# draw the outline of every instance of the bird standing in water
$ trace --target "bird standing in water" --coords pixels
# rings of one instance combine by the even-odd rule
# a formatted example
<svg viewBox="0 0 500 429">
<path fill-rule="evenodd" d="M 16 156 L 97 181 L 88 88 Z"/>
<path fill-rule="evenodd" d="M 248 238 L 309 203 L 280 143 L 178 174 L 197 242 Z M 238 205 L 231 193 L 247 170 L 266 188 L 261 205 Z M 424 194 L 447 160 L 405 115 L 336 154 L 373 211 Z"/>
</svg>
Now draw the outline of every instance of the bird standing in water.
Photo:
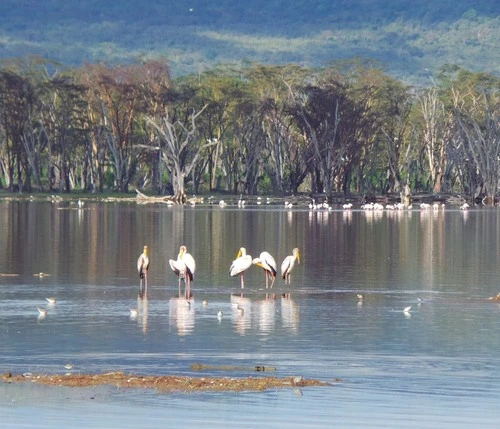
<svg viewBox="0 0 500 429">
<path fill-rule="evenodd" d="M 139 275 L 140 279 L 139 296 L 142 299 L 147 292 L 147 279 L 150 262 L 148 254 L 148 247 L 146 244 L 143 249 L 143 253 L 139 257 L 137 261 L 137 268 Z"/>
<path fill-rule="evenodd" d="M 177 260 L 170 259 L 169 262 L 171 268 L 178 277 L 179 279 L 179 297 L 181 294 L 181 288 L 180 283 L 183 278 L 185 282 L 185 296 L 188 300 L 191 296 L 191 283 L 193 280 L 196 267 L 195 261 L 192 255 L 187 253 L 187 249 L 184 245 L 180 247 L 179 252 Z"/>
<path fill-rule="evenodd" d="M 282 277 L 285 281 L 285 284 L 290 284 L 291 272 L 294 266 L 296 260 L 299 264 L 300 262 L 300 252 L 298 248 L 294 248 L 292 252 L 292 255 L 287 256 L 282 263 L 281 267 L 281 271 Z"/>
<path fill-rule="evenodd" d="M 264 270 L 266 278 L 266 290 L 268 287 L 268 280 L 270 276 L 272 280 L 271 287 L 272 288 L 276 279 L 277 271 L 277 266 L 274 258 L 267 251 L 263 251 L 258 258 L 253 259 L 252 263 L 260 267 Z"/>
<path fill-rule="evenodd" d="M 246 254 L 246 249 L 243 247 L 241 247 L 238 252 L 236 259 L 232 263 L 229 271 L 229 275 L 232 276 L 240 275 L 241 281 L 241 288 L 244 289 L 244 273 L 252 264 L 252 257 Z"/>
</svg>

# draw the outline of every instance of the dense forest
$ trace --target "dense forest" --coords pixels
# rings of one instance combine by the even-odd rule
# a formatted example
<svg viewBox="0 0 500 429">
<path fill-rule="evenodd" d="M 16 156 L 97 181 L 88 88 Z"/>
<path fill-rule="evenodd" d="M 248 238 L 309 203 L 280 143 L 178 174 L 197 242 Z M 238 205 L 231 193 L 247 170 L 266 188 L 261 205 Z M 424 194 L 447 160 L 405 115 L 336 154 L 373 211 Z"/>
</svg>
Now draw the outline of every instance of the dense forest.
<svg viewBox="0 0 500 429">
<path fill-rule="evenodd" d="M 379 61 L 389 74 L 408 83 L 428 85 L 431 77 L 446 64 L 457 64 L 462 68 L 477 72 L 500 73 L 500 2 L 489 0 L 397 0 L 302 0 L 291 2 L 279 0 L 256 0 L 241 2 L 222 0 L 211 2 L 200 0 L 150 0 L 146 1 L 124 0 L 105 2 L 98 0 L 3 0 L 0 4 L 0 58 L 21 57 L 36 55 L 68 65 L 74 66 L 105 61 L 110 65 L 129 63 L 139 58 L 143 61 L 160 60 L 168 62 L 173 77 L 208 71 L 222 64 L 241 65 L 248 61 L 271 65 L 297 64 L 304 67 L 327 67 L 331 62 L 361 57 Z"/>
<path fill-rule="evenodd" d="M 500 173 L 500 79 L 494 74 L 470 71 L 456 66 L 443 67 L 430 87 L 415 88 L 381 70 L 368 61 L 341 61 L 324 68 L 254 63 L 241 67 L 219 67 L 205 72 L 173 78 L 168 63 L 156 60 L 120 65 L 91 64 L 61 69 L 45 59 L 33 57 L 4 63 L 0 69 L 0 186 L 11 192 L 70 192 L 76 190 L 95 194 L 107 190 L 127 192 L 133 187 L 155 194 L 172 194 L 181 203 L 187 194 L 209 192 L 240 194 L 297 194 L 352 195 L 398 194 L 407 188 L 410 192 L 457 193 L 492 204 L 497 193 Z"/>
</svg>

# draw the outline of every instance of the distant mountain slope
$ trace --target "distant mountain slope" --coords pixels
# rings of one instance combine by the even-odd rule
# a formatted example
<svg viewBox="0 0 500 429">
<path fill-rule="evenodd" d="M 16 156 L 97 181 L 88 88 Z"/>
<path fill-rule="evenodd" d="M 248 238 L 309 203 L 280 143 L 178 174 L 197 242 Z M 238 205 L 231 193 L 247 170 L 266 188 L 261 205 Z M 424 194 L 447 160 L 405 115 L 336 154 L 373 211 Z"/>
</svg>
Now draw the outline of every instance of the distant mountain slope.
<svg viewBox="0 0 500 429">
<path fill-rule="evenodd" d="M 500 73 L 500 1 L 470 0 L 344 0 L 324 1 L 302 0 L 257 0 L 241 2 L 226 0 L 210 2 L 203 0 L 116 0 L 110 3 L 99 0 L 1 0 L 0 5 L 0 57 L 21 56 L 37 54 L 71 65 L 89 61 L 126 62 L 138 57 L 163 56 L 169 61 L 175 74 L 195 73 L 220 63 L 237 63 L 244 60 L 277 63 L 294 62 L 310 66 L 322 66 L 333 60 L 362 56 L 379 60 L 396 76 L 418 81 L 447 62 L 472 69 Z"/>
</svg>

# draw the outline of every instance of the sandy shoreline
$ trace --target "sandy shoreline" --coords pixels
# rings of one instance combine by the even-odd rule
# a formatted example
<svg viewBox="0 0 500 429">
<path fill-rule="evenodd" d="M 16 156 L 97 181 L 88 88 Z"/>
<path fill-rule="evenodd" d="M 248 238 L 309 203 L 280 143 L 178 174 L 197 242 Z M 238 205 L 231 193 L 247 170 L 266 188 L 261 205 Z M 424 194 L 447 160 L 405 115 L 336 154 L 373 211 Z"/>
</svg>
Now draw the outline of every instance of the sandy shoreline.
<svg viewBox="0 0 500 429">
<path fill-rule="evenodd" d="M 121 372 L 111 372 L 100 374 L 34 374 L 28 373 L 16 375 L 8 372 L 0 375 L 0 381 L 6 383 L 24 383 L 29 382 L 43 385 L 69 387 L 88 387 L 104 385 L 109 385 L 123 388 L 154 389 L 161 392 L 199 392 L 203 391 L 226 392 L 257 391 L 262 391 L 270 389 L 299 388 L 308 387 L 331 386 L 331 383 L 314 379 L 306 379 L 300 376 L 290 377 L 245 377 L 241 378 L 231 377 L 202 377 L 180 376 L 148 376 L 136 374 L 128 374 Z"/>
</svg>

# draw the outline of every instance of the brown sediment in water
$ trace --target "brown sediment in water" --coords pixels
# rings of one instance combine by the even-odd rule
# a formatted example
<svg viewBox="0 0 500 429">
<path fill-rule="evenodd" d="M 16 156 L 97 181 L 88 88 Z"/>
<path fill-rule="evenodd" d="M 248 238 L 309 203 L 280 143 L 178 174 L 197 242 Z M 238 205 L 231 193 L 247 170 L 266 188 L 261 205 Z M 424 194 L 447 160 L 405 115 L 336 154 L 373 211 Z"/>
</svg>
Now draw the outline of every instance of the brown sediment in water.
<svg viewBox="0 0 500 429">
<path fill-rule="evenodd" d="M 314 387 L 319 386 L 331 386 L 332 384 L 327 382 L 313 379 L 306 379 L 302 377 L 245 377 L 241 378 L 225 377 L 202 377 L 180 376 L 147 376 L 135 374 L 128 374 L 121 372 L 111 372 L 100 374 L 30 374 L 14 375 L 9 372 L 0 375 L 0 381 L 10 383 L 31 382 L 44 385 L 70 387 L 90 387 L 102 385 L 108 385 L 125 388 L 155 389 L 161 392 L 199 392 L 203 391 L 226 392 L 255 391 L 262 391 L 270 389 Z"/>
</svg>

